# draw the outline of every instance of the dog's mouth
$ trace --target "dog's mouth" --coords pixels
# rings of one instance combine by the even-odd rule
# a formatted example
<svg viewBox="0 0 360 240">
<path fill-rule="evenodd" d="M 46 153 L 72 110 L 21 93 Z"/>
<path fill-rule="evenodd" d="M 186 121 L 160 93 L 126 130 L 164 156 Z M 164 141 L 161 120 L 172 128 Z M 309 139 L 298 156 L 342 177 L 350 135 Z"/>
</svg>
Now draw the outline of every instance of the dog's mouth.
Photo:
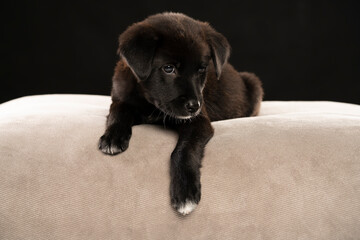
<svg viewBox="0 0 360 240">
<path fill-rule="evenodd" d="M 185 116 L 181 115 L 174 115 L 175 118 L 184 120 L 193 118 L 197 116 L 201 111 L 201 109 L 200 109 L 194 113 L 192 113 L 188 115 Z"/>
</svg>

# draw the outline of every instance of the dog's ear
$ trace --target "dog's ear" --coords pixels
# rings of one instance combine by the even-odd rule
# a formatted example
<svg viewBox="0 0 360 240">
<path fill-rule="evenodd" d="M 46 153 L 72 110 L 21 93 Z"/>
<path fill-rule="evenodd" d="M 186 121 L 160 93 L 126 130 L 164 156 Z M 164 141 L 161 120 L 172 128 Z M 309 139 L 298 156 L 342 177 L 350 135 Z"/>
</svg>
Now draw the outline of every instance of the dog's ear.
<svg viewBox="0 0 360 240">
<path fill-rule="evenodd" d="M 213 60 L 214 66 L 216 71 L 217 79 L 219 79 L 221 74 L 222 68 L 227 61 L 230 55 L 230 46 L 227 40 L 224 36 L 213 29 L 209 24 L 205 24 L 205 26 L 206 40 L 210 47 L 212 60 Z"/>
<path fill-rule="evenodd" d="M 124 59 L 125 59 L 128 65 L 138 79 L 139 80 L 145 80 L 149 76 L 151 72 L 152 62 L 154 56 L 158 41 L 158 37 L 153 29 L 149 26 L 141 23 L 137 23 L 129 27 L 125 32 L 120 35 L 119 39 L 119 43 L 118 54 Z"/>
</svg>

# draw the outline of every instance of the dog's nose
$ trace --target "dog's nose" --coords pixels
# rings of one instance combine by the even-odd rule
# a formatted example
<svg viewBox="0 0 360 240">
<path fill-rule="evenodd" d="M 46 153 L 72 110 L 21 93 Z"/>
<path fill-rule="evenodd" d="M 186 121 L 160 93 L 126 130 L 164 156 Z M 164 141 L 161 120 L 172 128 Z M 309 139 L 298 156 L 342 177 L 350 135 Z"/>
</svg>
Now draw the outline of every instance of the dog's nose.
<svg viewBox="0 0 360 240">
<path fill-rule="evenodd" d="M 195 113 L 200 107 L 200 102 L 196 100 L 189 100 L 189 101 L 185 103 L 185 107 L 188 112 L 191 113 Z"/>
</svg>

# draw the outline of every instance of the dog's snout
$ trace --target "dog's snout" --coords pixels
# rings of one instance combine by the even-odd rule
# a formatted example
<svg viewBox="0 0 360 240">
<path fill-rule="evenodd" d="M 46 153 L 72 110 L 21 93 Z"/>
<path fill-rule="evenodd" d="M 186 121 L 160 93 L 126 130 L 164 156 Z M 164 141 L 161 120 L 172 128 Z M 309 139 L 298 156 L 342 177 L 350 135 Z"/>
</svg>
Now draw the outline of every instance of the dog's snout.
<svg viewBox="0 0 360 240">
<path fill-rule="evenodd" d="M 190 100 L 186 102 L 185 105 L 186 110 L 190 113 L 194 113 L 198 111 L 200 107 L 200 102 L 197 100 Z"/>
</svg>

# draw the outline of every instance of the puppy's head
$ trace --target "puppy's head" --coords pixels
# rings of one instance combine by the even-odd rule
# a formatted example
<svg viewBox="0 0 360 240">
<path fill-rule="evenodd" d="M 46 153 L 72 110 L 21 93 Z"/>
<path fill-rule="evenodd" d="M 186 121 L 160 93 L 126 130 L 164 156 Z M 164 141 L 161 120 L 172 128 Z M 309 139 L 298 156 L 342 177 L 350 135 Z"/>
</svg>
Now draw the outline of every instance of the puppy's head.
<svg viewBox="0 0 360 240">
<path fill-rule="evenodd" d="M 226 63 L 230 53 L 230 47 L 225 37 L 213 29 L 209 24 L 195 20 L 182 14 L 174 13 L 165 13 L 151 16 L 143 21 L 130 26 L 125 32 L 120 35 L 119 42 L 119 55 L 125 60 L 140 84 L 144 90 L 144 94 L 147 100 L 165 113 L 176 118 L 187 119 L 195 116 L 200 113 L 203 102 L 202 92 L 205 86 L 209 65 L 214 67 L 217 78 L 219 79 L 224 64 Z"/>
</svg>

